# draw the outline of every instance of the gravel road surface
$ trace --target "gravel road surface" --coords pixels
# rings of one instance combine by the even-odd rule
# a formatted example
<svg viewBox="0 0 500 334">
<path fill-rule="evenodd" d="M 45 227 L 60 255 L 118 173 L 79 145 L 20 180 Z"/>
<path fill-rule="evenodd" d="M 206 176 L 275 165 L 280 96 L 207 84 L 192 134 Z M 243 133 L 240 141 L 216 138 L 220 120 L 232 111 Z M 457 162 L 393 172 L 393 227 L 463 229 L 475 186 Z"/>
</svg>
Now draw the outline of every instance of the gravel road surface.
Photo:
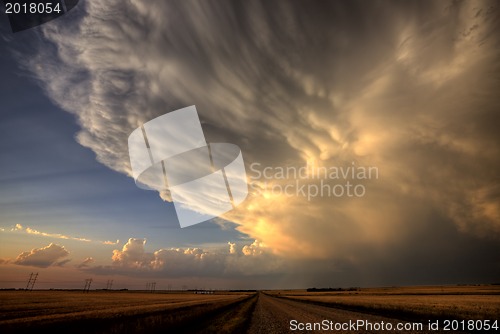
<svg viewBox="0 0 500 334">
<path fill-rule="evenodd" d="M 423 330 L 396 330 L 397 323 L 406 323 L 400 320 L 379 316 L 349 311 L 306 303 L 291 300 L 283 298 L 275 297 L 260 293 L 251 320 L 247 334 L 253 334 L 304 333 L 411 333 L 429 333 L 426 331 L 427 323 L 423 323 Z M 365 320 L 373 324 L 379 324 L 384 323 L 386 327 L 392 325 L 393 329 L 391 331 L 379 329 L 380 330 L 361 328 L 355 330 L 349 329 L 345 330 L 332 328 L 334 330 L 300 330 L 298 327 L 301 322 L 305 327 L 307 323 L 320 323 L 325 320 L 334 323 L 349 323 L 349 321 Z M 297 326 L 291 324 L 291 320 L 297 320 Z"/>
</svg>

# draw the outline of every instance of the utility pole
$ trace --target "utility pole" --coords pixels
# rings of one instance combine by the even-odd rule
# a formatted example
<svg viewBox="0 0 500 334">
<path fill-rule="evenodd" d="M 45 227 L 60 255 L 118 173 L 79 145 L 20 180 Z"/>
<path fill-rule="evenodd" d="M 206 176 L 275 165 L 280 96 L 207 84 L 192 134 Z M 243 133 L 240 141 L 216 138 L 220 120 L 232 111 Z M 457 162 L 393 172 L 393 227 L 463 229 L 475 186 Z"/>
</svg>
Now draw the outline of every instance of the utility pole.
<svg viewBox="0 0 500 334">
<path fill-rule="evenodd" d="M 113 282 L 113 280 L 108 280 L 106 286 L 106 290 L 111 290 Z"/>
<path fill-rule="evenodd" d="M 38 271 L 35 275 L 31 285 L 30 291 L 34 290 L 33 289 L 38 276 Z"/>
<path fill-rule="evenodd" d="M 151 293 L 155 291 L 156 286 L 156 282 L 150 282 L 146 283 L 146 291 L 151 292 Z"/>
<path fill-rule="evenodd" d="M 85 286 L 83 290 L 84 294 L 86 292 L 88 293 L 90 289 L 91 284 L 93 280 L 92 278 L 88 278 L 90 279 L 85 279 Z"/>
<path fill-rule="evenodd" d="M 31 273 L 25 289 L 27 292 L 29 287 L 30 286 L 33 275 L 33 273 Z"/>
<path fill-rule="evenodd" d="M 26 287 L 25 290 L 28 291 L 32 291 L 35 283 L 37 279 L 38 273 L 35 274 L 31 273 Z"/>
</svg>

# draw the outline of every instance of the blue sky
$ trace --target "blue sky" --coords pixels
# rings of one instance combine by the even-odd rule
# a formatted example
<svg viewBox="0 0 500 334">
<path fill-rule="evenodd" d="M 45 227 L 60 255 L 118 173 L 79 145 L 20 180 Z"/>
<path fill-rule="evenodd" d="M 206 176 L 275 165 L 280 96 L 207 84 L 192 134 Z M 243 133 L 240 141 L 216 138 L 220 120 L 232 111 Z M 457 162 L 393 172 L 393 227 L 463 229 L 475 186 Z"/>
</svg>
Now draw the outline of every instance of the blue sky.
<svg viewBox="0 0 500 334">
<path fill-rule="evenodd" d="M 97 161 L 93 152 L 77 143 L 74 137 L 79 128 L 74 116 L 62 110 L 51 102 L 32 74 L 22 69 L 10 51 L 0 54 L 1 87 L 2 95 L 0 147 L 2 154 L 0 173 L 1 227 L 8 230 L 18 224 L 48 233 L 57 233 L 96 240 L 121 240 L 123 245 L 131 236 L 147 238 L 150 249 L 207 244 L 223 244 L 246 237 L 232 228 L 220 229 L 217 224 L 208 222 L 202 225 L 180 230 L 172 203 L 163 202 L 156 193 L 137 188 L 132 178 L 111 170 Z M 14 247 L 24 236 L 3 235 L 4 239 L 3 245 L 11 244 L 2 249 L 6 256 L 15 256 L 23 247 Z M 29 43 L 30 38 L 36 38 L 36 30 L 30 30 L 10 37 L 9 47 L 21 43 Z M 8 29 L 3 21 L 3 30 Z"/>
</svg>

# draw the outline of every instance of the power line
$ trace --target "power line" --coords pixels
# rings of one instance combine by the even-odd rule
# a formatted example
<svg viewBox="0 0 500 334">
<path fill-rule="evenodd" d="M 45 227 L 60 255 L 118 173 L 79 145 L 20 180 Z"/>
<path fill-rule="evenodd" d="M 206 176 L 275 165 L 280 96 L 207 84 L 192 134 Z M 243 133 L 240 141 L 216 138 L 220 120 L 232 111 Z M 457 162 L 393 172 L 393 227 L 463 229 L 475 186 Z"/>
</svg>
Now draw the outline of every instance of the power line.
<svg viewBox="0 0 500 334">
<path fill-rule="evenodd" d="M 84 294 L 86 292 L 88 293 L 90 289 L 91 284 L 93 280 L 92 278 L 88 278 L 90 279 L 85 279 L 85 286 L 83 290 Z"/>
<path fill-rule="evenodd" d="M 37 289 L 44 289 L 48 287 L 56 289 L 81 289 L 81 280 L 72 280 L 42 279 L 48 276 L 40 276 L 36 271 L 28 274 L 27 280 L 23 280 L 20 276 L 18 281 L 16 276 L 13 280 L 0 280 L 1 289 L 10 287 L 6 286 L 12 284 L 12 288 L 17 288 L 28 291 L 33 290 L 35 285 L 37 285 Z M 84 283 L 84 288 L 85 292 L 91 288 L 86 284 L 94 284 L 94 290 L 99 285 L 103 290 L 108 289 L 117 289 L 113 279 L 108 279 L 94 283 L 92 278 L 92 282 Z M 125 282 L 121 281 L 118 288 L 135 289 L 140 290 L 144 289 L 144 283 L 134 282 Z M 156 292 L 156 287 L 158 282 L 148 282 L 146 285 L 146 291 L 151 292 Z M 166 286 L 166 290 L 173 290 L 174 286 L 170 281 Z M 183 285 L 182 289 L 187 291 L 187 285 Z"/>
<path fill-rule="evenodd" d="M 38 276 L 38 273 L 35 274 L 31 273 L 25 289 L 25 290 L 30 291 L 32 291 Z"/>
<path fill-rule="evenodd" d="M 146 284 L 146 291 L 153 293 L 155 291 L 156 287 L 156 282 L 149 282 L 147 283 Z"/>
</svg>

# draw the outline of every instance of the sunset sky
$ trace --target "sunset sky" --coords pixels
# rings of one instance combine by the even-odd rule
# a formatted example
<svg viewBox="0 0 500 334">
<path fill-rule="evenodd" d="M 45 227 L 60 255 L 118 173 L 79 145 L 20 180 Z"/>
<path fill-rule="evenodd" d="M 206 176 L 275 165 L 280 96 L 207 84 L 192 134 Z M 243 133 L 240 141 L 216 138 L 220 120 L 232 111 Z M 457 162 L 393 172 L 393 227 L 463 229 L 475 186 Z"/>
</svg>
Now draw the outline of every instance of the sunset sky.
<svg viewBox="0 0 500 334">
<path fill-rule="evenodd" d="M 500 10 L 498 1 L 122 1 L 83 1 L 62 17 L 30 30 L 12 33 L 6 15 L 0 14 L 0 288 L 24 287 L 31 272 L 40 273 L 36 288 L 83 288 L 85 278 L 94 278 L 93 288 L 104 288 L 108 279 L 114 279 L 114 288 L 143 289 L 147 282 L 157 282 L 156 288 L 237 288 L 246 289 L 414 285 L 500 282 L 500 29 Z M 173 206 L 166 195 L 138 188 L 132 178 L 127 142 L 131 132 L 153 118 L 195 104 L 207 141 L 239 145 L 245 163 L 250 192 L 245 202 L 217 219 L 181 229 Z M 374 167 L 378 177 L 348 179 L 365 191 L 362 196 L 306 196 L 299 190 L 345 185 L 346 179 L 280 176 L 278 168 L 321 170 Z M 271 191 L 290 185 L 291 193 Z"/>
</svg>

